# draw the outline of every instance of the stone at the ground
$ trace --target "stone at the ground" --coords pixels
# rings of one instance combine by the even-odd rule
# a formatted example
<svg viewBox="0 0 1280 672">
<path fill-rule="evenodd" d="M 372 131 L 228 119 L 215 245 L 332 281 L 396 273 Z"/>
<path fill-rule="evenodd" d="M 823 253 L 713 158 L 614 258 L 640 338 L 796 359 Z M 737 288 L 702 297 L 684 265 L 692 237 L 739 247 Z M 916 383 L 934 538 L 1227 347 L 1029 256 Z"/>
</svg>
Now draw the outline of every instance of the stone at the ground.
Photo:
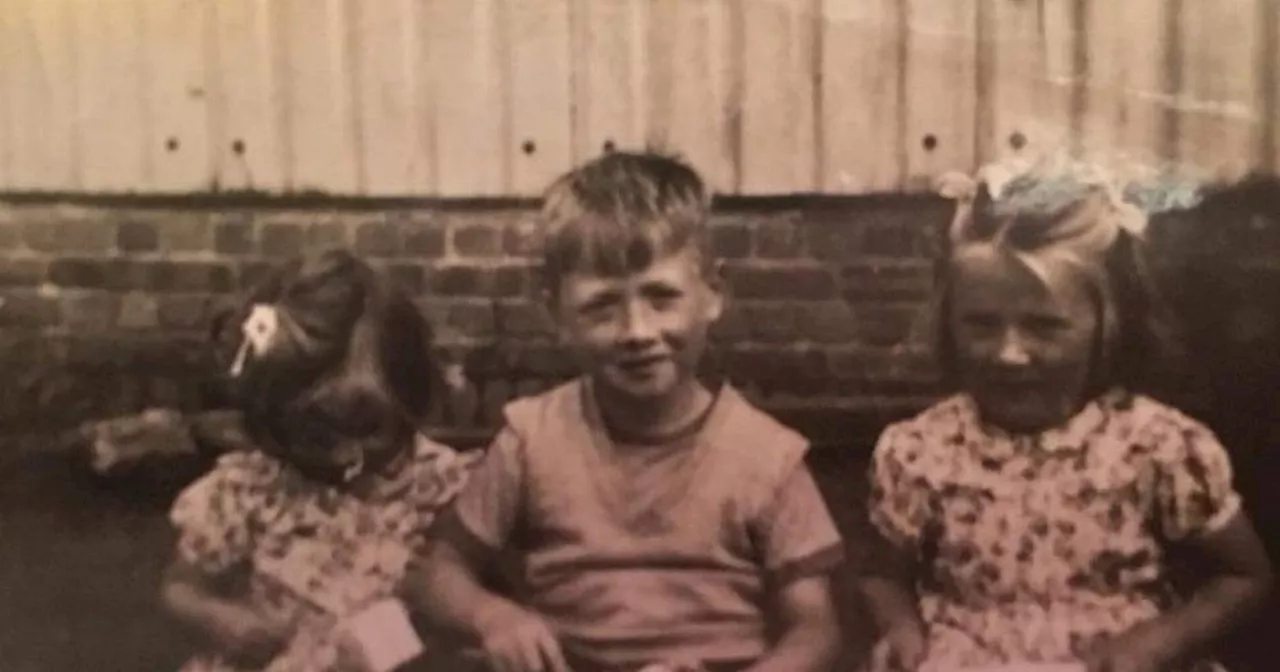
<svg viewBox="0 0 1280 672">
<path fill-rule="evenodd" d="M 187 419 L 181 412 L 169 409 L 150 409 L 140 414 L 90 422 L 82 426 L 91 469 L 101 476 L 115 476 L 143 465 L 197 458 L 200 454 Z"/>
</svg>

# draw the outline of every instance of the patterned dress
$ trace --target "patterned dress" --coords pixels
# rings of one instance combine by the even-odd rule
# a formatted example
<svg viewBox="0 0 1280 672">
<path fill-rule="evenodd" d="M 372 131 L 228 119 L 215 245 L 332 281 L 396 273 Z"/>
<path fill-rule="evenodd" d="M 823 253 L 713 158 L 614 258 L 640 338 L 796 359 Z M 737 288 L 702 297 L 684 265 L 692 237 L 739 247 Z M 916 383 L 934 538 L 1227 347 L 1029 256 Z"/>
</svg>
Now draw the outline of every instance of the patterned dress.
<svg viewBox="0 0 1280 672">
<path fill-rule="evenodd" d="M 922 569 L 917 588 L 920 612 L 928 628 L 928 653 L 922 672 L 942 672 L 965 666 L 1071 662 L 1090 643 L 1153 618 L 1177 603 L 1165 560 L 1169 544 L 1220 528 L 1240 509 L 1227 452 L 1205 426 L 1150 398 L 1114 391 L 1097 398 L 1063 426 L 1034 436 L 1013 437 L 981 422 L 971 397 L 950 397 L 912 419 L 888 427 L 874 450 L 870 520 L 891 543 L 916 553 Z M 872 671 L 887 669 L 883 644 L 872 654 Z M 1187 668 L 1195 672 L 1222 669 L 1205 660 Z"/>
<path fill-rule="evenodd" d="M 459 453 L 420 436 L 405 467 L 379 495 L 364 500 L 306 478 L 289 466 L 258 451 L 225 454 L 209 473 L 180 493 L 169 516 L 179 533 L 177 556 L 213 577 L 248 566 L 247 604 L 272 619 L 293 625 L 295 636 L 264 670 L 275 672 L 323 672 L 336 670 L 336 643 L 330 635 L 340 619 L 394 593 L 408 561 L 420 544 L 425 528 L 463 486 L 478 455 Z M 231 672 L 238 669 L 213 652 L 192 658 L 181 672 Z"/>
</svg>

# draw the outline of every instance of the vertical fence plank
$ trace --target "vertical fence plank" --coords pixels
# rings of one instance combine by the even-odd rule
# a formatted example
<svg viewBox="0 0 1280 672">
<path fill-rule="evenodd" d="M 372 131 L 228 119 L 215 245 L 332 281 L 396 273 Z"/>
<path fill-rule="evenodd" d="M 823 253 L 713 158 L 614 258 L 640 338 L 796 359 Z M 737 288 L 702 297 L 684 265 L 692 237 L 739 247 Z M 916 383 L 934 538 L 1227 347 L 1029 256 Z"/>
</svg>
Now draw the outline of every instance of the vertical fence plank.
<svg viewBox="0 0 1280 672">
<path fill-rule="evenodd" d="M 743 93 L 741 107 L 741 192 L 748 194 L 776 194 L 812 191 L 816 186 L 815 79 L 813 51 L 816 44 L 815 3 L 799 0 L 754 0 L 737 4 L 737 11 L 743 12 L 743 47 L 741 64 Z"/>
<path fill-rule="evenodd" d="M 998 0 L 980 6 L 979 87 L 977 130 L 978 163 L 983 163 L 1018 154 L 1034 155 L 1067 146 L 1071 139 L 1071 97 L 1080 80 L 1073 53 L 1076 31 L 1070 3 L 1028 3 L 1011 0 Z"/>
<path fill-rule="evenodd" d="M 253 0 L 221 0 L 208 4 L 212 12 L 209 21 L 211 28 L 210 90 L 213 100 L 210 111 L 210 141 L 214 171 L 214 183 L 218 189 L 278 192 L 286 188 L 288 180 L 279 88 L 279 79 L 290 75 L 280 70 L 274 49 L 277 18 L 269 4 Z"/>
<path fill-rule="evenodd" d="M 1164 64 L 1168 55 L 1164 11 L 1169 4 L 1163 0 L 1135 0 L 1123 3 L 1090 2 L 1086 15 L 1084 49 L 1089 70 L 1081 107 L 1082 145 L 1094 151 L 1103 151 L 1142 163 L 1154 165 L 1164 161 L 1160 148 L 1164 117 L 1170 94 L 1165 88 Z"/>
<path fill-rule="evenodd" d="M 900 103 L 903 84 L 897 75 L 900 58 L 899 40 L 903 30 L 897 0 L 824 0 L 821 65 L 822 133 L 823 172 L 821 188 L 824 192 L 845 194 L 888 191 L 897 187 L 905 167 L 899 140 L 906 130 Z"/>
<path fill-rule="evenodd" d="M 514 152 L 509 193 L 528 197 L 540 193 L 554 177 L 571 166 L 573 158 L 570 45 L 570 0 L 541 0 L 535 3 L 524 0 L 506 0 L 504 4 L 504 33 L 508 41 L 506 114 L 509 120 L 508 151 Z"/>
<path fill-rule="evenodd" d="M 433 62 L 440 64 L 434 78 L 436 107 L 435 145 L 437 149 L 437 182 L 439 193 L 444 196 L 490 196 L 504 193 L 506 167 L 510 157 L 503 131 L 503 88 L 501 59 L 502 47 L 498 31 L 496 0 L 439 0 L 433 2 L 427 24 L 429 32 L 424 38 L 433 43 Z"/>
<path fill-rule="evenodd" d="M 648 3 L 644 0 L 620 0 L 602 3 L 595 0 L 575 0 L 573 7 L 573 46 L 572 50 L 575 162 L 581 162 L 597 156 L 609 146 L 621 149 L 643 148 L 645 135 L 645 119 L 643 101 L 646 67 L 645 37 L 648 20 Z"/>
<path fill-rule="evenodd" d="M 76 4 L 74 11 L 77 29 L 74 36 L 78 53 L 78 140 L 82 152 L 84 189 L 101 192 L 144 191 L 150 186 L 145 182 L 146 130 L 150 121 L 144 100 L 139 1 L 85 0 Z"/>
<path fill-rule="evenodd" d="M 655 68 L 661 63 L 661 72 L 655 71 L 651 81 L 649 102 L 654 128 L 651 138 L 678 152 L 698 170 L 714 191 L 723 192 L 732 188 L 734 171 L 728 140 L 725 130 L 730 122 L 728 89 L 730 12 L 735 11 L 727 0 L 708 0 L 695 3 L 665 0 L 661 4 L 660 19 L 651 27 L 655 37 L 650 46 Z"/>
<path fill-rule="evenodd" d="M 208 113 L 210 98 L 206 77 L 206 32 L 207 4 L 201 0 L 169 0 L 165 2 L 145 2 L 141 4 L 147 58 L 145 64 L 145 93 L 149 107 L 148 126 L 145 136 L 149 185 L 157 192 L 198 191 L 209 184 L 211 162 L 209 154 Z"/>
<path fill-rule="evenodd" d="M 1181 18 L 1181 89 L 1176 101 L 1178 113 L 1178 154 L 1182 161 L 1223 179 L 1238 178 L 1260 160 L 1258 150 L 1262 143 L 1261 94 L 1255 74 L 1262 33 L 1254 3 L 1275 0 L 1183 0 Z"/>
<path fill-rule="evenodd" d="M 14 95 L 4 95 L 21 90 L 14 84 L 17 76 L 15 64 L 18 60 L 18 36 L 27 29 L 26 20 L 16 9 L 13 0 L 0 0 L 0 190 L 6 191 L 14 188 L 15 176 L 10 172 L 15 151 L 14 140 L 17 136 L 11 131 L 19 127 L 15 117 L 19 102 Z"/>
<path fill-rule="evenodd" d="M 373 195 L 399 195 L 434 191 L 433 159 L 434 121 L 430 105 L 431 97 L 424 93 L 430 83 L 431 69 L 436 66 L 424 44 L 425 23 L 421 12 L 423 4 L 414 0 L 385 0 L 378 2 L 347 0 L 350 14 L 353 18 L 351 42 L 355 56 L 353 92 L 357 106 L 358 129 L 357 142 L 362 193 Z"/>
<path fill-rule="evenodd" d="M 974 138 L 976 116 L 977 0 L 907 0 L 908 24 L 904 79 L 908 90 L 905 113 L 906 121 L 902 152 L 906 158 L 906 173 L 903 188 L 907 190 L 929 190 L 935 177 L 947 171 L 971 171 L 975 165 Z"/>
<path fill-rule="evenodd" d="M 349 49 L 345 33 L 347 27 L 343 0 L 277 0 L 281 20 L 273 25 L 284 68 L 277 93 L 287 112 L 285 145 L 289 161 L 290 185 L 291 190 L 352 193 L 356 190 L 358 169 L 355 151 Z"/>
</svg>

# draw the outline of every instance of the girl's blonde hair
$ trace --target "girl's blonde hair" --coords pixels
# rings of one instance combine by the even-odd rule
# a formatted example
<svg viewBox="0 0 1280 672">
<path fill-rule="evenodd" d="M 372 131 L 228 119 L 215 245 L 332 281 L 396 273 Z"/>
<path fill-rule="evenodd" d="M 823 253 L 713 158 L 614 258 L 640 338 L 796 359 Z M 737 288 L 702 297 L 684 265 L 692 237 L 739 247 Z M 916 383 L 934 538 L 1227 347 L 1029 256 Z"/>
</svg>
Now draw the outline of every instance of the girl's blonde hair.
<svg viewBox="0 0 1280 672">
<path fill-rule="evenodd" d="M 1160 296 L 1144 255 L 1148 215 L 1135 203 L 1141 195 L 1131 180 L 1094 162 L 1055 155 L 1036 161 L 1007 161 L 986 166 L 975 176 L 950 174 L 940 180 L 940 192 L 956 201 L 956 208 L 947 230 L 937 270 L 934 315 L 937 354 L 945 381 L 956 383 L 955 344 L 949 321 L 951 285 L 955 257 L 974 247 L 992 247 L 1020 263 L 1043 282 L 1049 281 L 1048 264 L 1063 267 L 1084 281 L 1096 304 L 1099 324 L 1088 394 L 1094 394 L 1116 385 L 1135 391 L 1148 391 L 1175 361 L 1176 343 L 1169 314 Z"/>
</svg>

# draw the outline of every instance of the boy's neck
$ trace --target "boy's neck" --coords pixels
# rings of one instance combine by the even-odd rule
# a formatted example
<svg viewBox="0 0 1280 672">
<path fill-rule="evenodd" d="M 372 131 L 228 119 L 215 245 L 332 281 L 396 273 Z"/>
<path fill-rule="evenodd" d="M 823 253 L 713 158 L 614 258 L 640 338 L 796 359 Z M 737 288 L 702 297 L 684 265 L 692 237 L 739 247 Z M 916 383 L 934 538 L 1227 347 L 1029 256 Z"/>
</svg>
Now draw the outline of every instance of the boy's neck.
<svg viewBox="0 0 1280 672">
<path fill-rule="evenodd" d="M 660 398 L 638 400 L 613 393 L 603 386 L 595 386 L 595 400 L 600 412 L 601 419 L 614 435 L 627 437 L 629 441 L 649 443 L 662 441 L 666 438 L 683 435 L 685 430 L 701 421 L 715 400 L 715 395 L 697 380 L 692 380 L 670 394 Z"/>
</svg>

